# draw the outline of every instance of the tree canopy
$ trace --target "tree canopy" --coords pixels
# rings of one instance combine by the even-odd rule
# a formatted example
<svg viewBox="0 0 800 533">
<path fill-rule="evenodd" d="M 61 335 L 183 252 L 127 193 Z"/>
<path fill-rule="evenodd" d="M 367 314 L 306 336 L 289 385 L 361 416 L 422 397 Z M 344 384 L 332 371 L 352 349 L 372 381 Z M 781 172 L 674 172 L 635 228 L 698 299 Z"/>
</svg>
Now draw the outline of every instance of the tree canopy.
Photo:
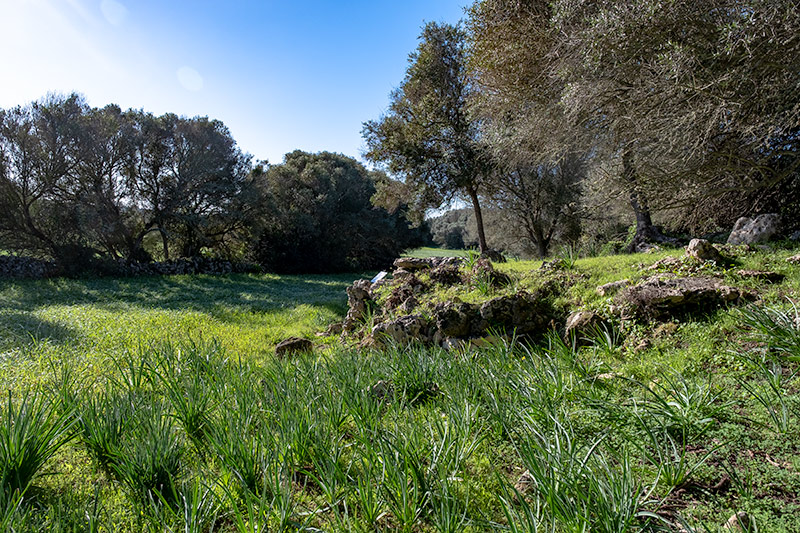
<svg viewBox="0 0 800 533">
<path fill-rule="evenodd" d="M 467 67 L 466 33 L 459 27 L 446 24 L 429 23 L 423 29 L 418 47 L 410 56 L 405 78 L 399 88 L 391 94 L 389 111 L 378 120 L 364 123 L 363 133 L 368 149 L 365 156 L 372 161 L 385 164 L 390 172 L 403 177 L 417 195 L 416 203 L 436 208 L 457 196 L 471 201 L 478 223 L 479 244 L 482 251 L 487 249 L 480 207 L 480 195 L 491 172 L 491 161 L 481 142 L 479 124 L 468 114 L 468 102 L 473 88 Z"/>
</svg>

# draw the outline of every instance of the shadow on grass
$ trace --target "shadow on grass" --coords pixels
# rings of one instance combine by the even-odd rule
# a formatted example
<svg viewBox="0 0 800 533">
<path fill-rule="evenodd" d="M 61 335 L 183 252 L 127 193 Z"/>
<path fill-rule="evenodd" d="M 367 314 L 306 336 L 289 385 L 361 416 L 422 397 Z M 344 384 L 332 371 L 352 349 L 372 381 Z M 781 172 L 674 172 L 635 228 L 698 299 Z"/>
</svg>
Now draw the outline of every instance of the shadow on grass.
<svg viewBox="0 0 800 533">
<path fill-rule="evenodd" d="M 223 321 L 235 321 L 243 313 L 263 313 L 305 305 L 324 308 L 341 315 L 347 307 L 345 288 L 360 276 L 356 274 L 293 276 L 239 274 L 226 276 L 201 275 L 127 278 L 67 279 L 11 281 L 0 282 L 0 311 L 4 308 L 30 312 L 44 306 L 61 305 L 90 304 L 103 309 L 114 310 L 135 307 L 149 309 L 201 311 Z"/>
<path fill-rule="evenodd" d="M 30 314 L 19 312 L 0 312 L 0 349 L 11 349 L 37 343 L 46 342 L 62 345 L 80 341 L 80 336 L 77 331 L 59 323 L 41 319 Z"/>
</svg>

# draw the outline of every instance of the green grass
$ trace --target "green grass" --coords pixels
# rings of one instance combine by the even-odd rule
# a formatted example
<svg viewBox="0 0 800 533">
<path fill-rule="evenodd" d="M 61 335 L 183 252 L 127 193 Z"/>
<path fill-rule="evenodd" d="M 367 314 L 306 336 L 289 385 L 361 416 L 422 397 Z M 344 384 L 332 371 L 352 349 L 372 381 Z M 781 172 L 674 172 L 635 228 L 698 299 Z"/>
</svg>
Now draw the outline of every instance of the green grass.
<svg viewBox="0 0 800 533">
<path fill-rule="evenodd" d="M 357 276 L 187 276 L 160 278 L 2 282 L 0 289 L 0 380 L 6 399 L 0 402 L 0 434 L 16 435 L 2 457 L 23 457 L 24 475 L 4 476 L 0 483 L 0 528 L 11 531 L 474 531 L 651 531 L 682 520 L 698 531 L 717 531 L 732 514 L 744 509 L 763 531 L 792 533 L 800 521 L 800 433 L 799 342 L 792 299 L 797 299 L 800 268 L 783 262 L 789 251 L 742 253 L 737 268 L 772 268 L 787 275 L 785 282 L 769 286 L 751 284 L 762 298 L 751 311 L 732 308 L 671 322 L 671 326 L 614 323 L 616 330 L 577 350 L 554 335 L 531 347 L 501 344 L 452 352 L 416 347 L 373 352 L 329 337 L 314 353 L 279 361 L 272 355 L 276 341 L 291 335 L 310 337 L 345 314 L 345 287 Z M 539 274 L 539 262 L 513 262 L 497 267 L 512 275 L 511 286 L 487 289 L 439 288 L 431 298 L 459 297 L 470 302 L 556 282 L 558 306 L 608 311 L 611 300 L 595 294 L 595 286 L 621 278 L 637 279 L 650 274 L 639 268 L 671 253 L 579 259 L 559 274 Z M 727 282 L 747 285 L 732 271 L 720 272 Z M 526 470 L 529 489 L 513 487 Z M 385 386 L 381 398 L 371 392 L 380 380 Z M 16 472 L 5 458 L 2 472 Z"/>
<path fill-rule="evenodd" d="M 464 250 L 448 249 L 428 247 L 422 247 L 404 252 L 404 256 L 420 258 L 439 257 L 467 257 L 470 250 Z"/>
</svg>

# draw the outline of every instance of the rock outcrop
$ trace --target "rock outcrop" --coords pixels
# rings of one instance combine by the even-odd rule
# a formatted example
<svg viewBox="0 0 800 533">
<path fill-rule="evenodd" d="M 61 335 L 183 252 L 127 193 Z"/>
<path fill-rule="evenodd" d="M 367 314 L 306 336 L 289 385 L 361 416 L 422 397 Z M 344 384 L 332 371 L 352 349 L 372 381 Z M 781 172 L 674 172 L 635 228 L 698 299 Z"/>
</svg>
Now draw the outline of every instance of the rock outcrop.
<svg viewBox="0 0 800 533">
<path fill-rule="evenodd" d="M 371 290 L 372 284 L 369 280 L 361 279 L 355 281 L 352 286 L 348 287 L 346 290 L 348 297 L 348 311 L 343 326 L 343 330 L 347 332 L 352 331 L 360 325 L 367 314 L 370 306 L 374 304 L 374 300 Z"/>
<path fill-rule="evenodd" d="M 276 356 L 282 359 L 296 354 L 305 353 L 313 351 L 313 343 L 307 339 L 296 337 L 290 337 L 281 342 L 276 346 L 275 351 Z"/>
<path fill-rule="evenodd" d="M 719 279 L 707 277 L 679 277 L 667 275 L 656 275 L 623 290 L 615 298 L 615 303 L 628 311 L 626 316 L 644 318 L 663 318 L 745 301 L 754 299 L 752 295 L 746 291 L 723 284 Z"/>
<path fill-rule="evenodd" d="M 406 346 L 416 342 L 426 344 L 430 338 L 430 325 L 428 321 L 420 315 L 406 315 L 387 321 L 378 324 L 374 326 L 371 332 L 371 337 L 376 344 L 382 346 L 387 346 L 393 344 L 402 346 Z"/>
<path fill-rule="evenodd" d="M 780 232 L 780 216 L 777 214 L 763 214 L 752 219 L 747 217 L 742 217 L 737 220 L 731 233 L 726 244 L 740 245 L 741 244 L 754 244 L 766 242 Z"/>
</svg>

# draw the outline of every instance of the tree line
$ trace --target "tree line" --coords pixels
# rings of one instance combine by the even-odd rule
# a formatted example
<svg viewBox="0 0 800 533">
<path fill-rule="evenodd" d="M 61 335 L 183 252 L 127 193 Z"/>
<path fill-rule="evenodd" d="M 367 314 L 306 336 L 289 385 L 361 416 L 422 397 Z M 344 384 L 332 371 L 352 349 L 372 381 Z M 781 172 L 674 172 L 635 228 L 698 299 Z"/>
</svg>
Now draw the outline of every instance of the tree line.
<svg viewBox="0 0 800 533">
<path fill-rule="evenodd" d="M 399 178 L 381 198 L 390 204 L 392 197 L 414 198 L 411 204 L 421 210 L 458 200 L 471 206 L 480 250 L 487 250 L 484 206 L 488 205 L 496 218 L 538 255 L 545 256 L 553 243 L 591 238 L 613 218 L 636 223 L 627 249 L 633 251 L 655 243 L 673 243 L 653 221 L 658 215 L 672 231 L 698 232 L 730 227 L 739 216 L 778 211 L 791 223 L 799 215 L 798 140 L 800 125 L 800 9 L 794 0 L 635 0 L 477 0 L 467 11 L 467 20 L 457 25 L 430 23 L 425 26 L 400 86 L 391 94 L 388 112 L 363 126 L 368 158 Z M 601 238 L 620 232 L 619 223 Z"/>
<path fill-rule="evenodd" d="M 207 255 L 241 261 L 256 261 L 269 270 L 283 272 L 318 272 L 372 268 L 420 241 L 421 232 L 410 227 L 402 209 L 390 213 L 369 203 L 385 174 L 371 171 L 355 160 L 338 154 L 293 152 L 279 165 L 254 161 L 241 151 L 223 122 L 202 117 L 189 118 L 168 114 L 158 116 L 139 110 L 122 111 L 117 105 L 92 108 L 78 95 L 65 96 L 52 95 L 31 104 L 0 111 L 0 250 L 54 260 L 67 275 L 101 270 L 108 261 L 147 261 Z"/>
</svg>

